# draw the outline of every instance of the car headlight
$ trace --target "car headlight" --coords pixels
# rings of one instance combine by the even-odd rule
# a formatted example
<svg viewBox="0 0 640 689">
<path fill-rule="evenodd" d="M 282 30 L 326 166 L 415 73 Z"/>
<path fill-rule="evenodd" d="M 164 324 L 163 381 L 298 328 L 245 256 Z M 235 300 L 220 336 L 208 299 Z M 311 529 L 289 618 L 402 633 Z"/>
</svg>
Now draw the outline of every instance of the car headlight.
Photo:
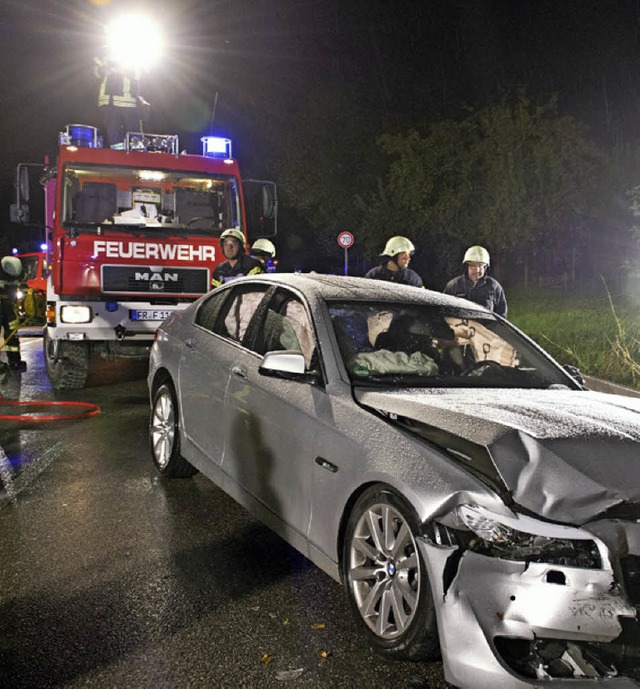
<svg viewBox="0 0 640 689">
<path fill-rule="evenodd" d="M 476 505 L 464 505 L 457 508 L 457 515 L 462 524 L 477 537 L 467 540 L 468 549 L 489 556 L 512 560 L 543 563 L 593 569 L 602 569 L 602 558 L 598 545 L 592 535 L 580 529 L 544 522 L 522 515 L 512 518 L 494 514 Z"/>
<path fill-rule="evenodd" d="M 68 305 L 66 306 L 62 306 L 60 310 L 60 321 L 64 323 L 76 324 L 92 322 L 92 310 L 90 306 L 76 305 Z"/>
</svg>

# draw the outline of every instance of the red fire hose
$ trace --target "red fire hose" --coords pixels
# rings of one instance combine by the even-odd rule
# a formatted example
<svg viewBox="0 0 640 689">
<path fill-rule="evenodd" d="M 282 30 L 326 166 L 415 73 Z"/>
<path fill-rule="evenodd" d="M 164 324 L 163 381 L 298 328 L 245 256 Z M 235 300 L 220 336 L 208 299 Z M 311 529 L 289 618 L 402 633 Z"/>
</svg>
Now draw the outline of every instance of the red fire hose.
<svg viewBox="0 0 640 689">
<path fill-rule="evenodd" d="M 0 421 L 24 422 L 35 423 L 86 418 L 96 415 L 100 412 L 100 408 L 92 403 L 72 401 L 33 401 L 7 400 L 0 396 L 0 412 L 5 407 L 14 407 L 21 413 L 15 414 L 6 414 L 0 413 Z M 52 408 L 71 408 L 77 410 L 71 413 L 62 413 L 48 414 L 38 413 L 38 407 L 42 410 Z"/>
<path fill-rule="evenodd" d="M 24 409 L 24 413 L 12 414 L 0 414 L 0 421 L 24 422 L 33 423 L 48 422 L 64 420 L 87 418 L 99 414 L 100 410 L 98 406 L 92 403 L 72 401 L 31 401 L 7 400 L 0 393 L 0 412 L 5 407 L 14 407 L 19 410 Z M 52 408 L 74 408 L 79 411 L 72 413 L 64 413 L 48 414 L 38 413 L 38 409 Z M 26 321 L 14 329 L 0 346 L 0 351 L 4 348 L 11 337 L 28 322 Z"/>
</svg>

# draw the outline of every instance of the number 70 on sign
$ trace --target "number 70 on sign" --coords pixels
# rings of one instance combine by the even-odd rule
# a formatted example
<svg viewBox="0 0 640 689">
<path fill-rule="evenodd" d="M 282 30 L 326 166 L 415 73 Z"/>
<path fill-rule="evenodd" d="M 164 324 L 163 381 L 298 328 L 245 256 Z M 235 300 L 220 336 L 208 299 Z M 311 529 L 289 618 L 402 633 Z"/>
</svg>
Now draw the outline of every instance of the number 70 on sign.
<svg viewBox="0 0 640 689">
<path fill-rule="evenodd" d="M 346 231 L 342 231 L 338 236 L 338 244 L 343 248 L 347 249 L 351 247 L 354 243 L 354 237 L 352 233 Z"/>
</svg>

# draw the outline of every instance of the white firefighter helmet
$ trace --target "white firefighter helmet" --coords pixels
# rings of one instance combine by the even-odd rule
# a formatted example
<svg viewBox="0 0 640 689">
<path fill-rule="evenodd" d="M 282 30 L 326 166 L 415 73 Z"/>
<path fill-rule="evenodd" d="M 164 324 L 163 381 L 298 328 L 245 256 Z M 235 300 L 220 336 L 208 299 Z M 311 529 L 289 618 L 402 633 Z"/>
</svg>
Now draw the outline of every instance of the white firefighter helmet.
<svg viewBox="0 0 640 689">
<path fill-rule="evenodd" d="M 381 256 L 388 256 L 393 257 L 400 253 L 407 252 L 413 255 L 415 252 L 415 247 L 411 241 L 405 237 L 401 236 L 394 236 L 389 239 L 386 244 Z"/>
<path fill-rule="evenodd" d="M 231 228 L 221 232 L 220 239 L 221 243 L 225 238 L 233 238 L 239 241 L 243 249 L 245 245 L 245 239 L 244 235 L 240 229 L 236 228 Z"/>
<path fill-rule="evenodd" d="M 1 259 L 0 264 L 2 270 L 8 275 L 12 277 L 17 277 L 21 274 L 22 270 L 22 263 L 20 259 L 14 256 L 6 256 Z"/>
<path fill-rule="evenodd" d="M 258 252 L 269 256 L 272 260 L 276 254 L 276 249 L 274 245 L 271 241 L 267 239 L 262 238 L 255 241 L 251 247 L 252 253 Z"/>
<path fill-rule="evenodd" d="M 477 262 L 482 263 L 488 266 L 490 263 L 490 257 L 489 253 L 485 248 L 481 246 L 476 245 L 468 248 L 465 254 L 463 259 L 463 263 L 473 262 Z"/>
</svg>

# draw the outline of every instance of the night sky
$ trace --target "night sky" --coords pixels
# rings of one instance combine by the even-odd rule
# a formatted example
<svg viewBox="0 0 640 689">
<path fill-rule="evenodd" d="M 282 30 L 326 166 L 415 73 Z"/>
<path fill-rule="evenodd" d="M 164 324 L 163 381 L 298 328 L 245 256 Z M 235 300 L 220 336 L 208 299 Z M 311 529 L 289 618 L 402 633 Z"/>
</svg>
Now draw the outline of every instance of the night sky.
<svg viewBox="0 0 640 689">
<path fill-rule="evenodd" d="M 486 105 L 524 85 L 531 96 L 543 102 L 557 94 L 559 109 L 587 123 L 592 137 L 605 144 L 634 143 L 640 136 L 640 0 L 272 0 L 156 0 L 146 4 L 165 32 L 166 58 L 146 79 L 144 91 L 153 108 L 148 131 L 180 134 L 181 147 L 200 152 L 199 136 L 211 130 L 234 138 L 234 154 L 252 173 L 269 174 L 266 130 L 285 133 L 298 104 L 311 92 L 345 92 L 372 111 L 394 113 L 405 122 L 459 116 L 469 107 Z M 93 61 L 103 44 L 103 26 L 112 15 L 146 6 L 129 0 L 4 0 L 0 12 L 1 90 L 2 94 L 0 184 L 6 194 L 16 162 L 40 162 L 43 154 L 54 150 L 57 133 L 68 123 L 99 124 Z M 1 212 L 0 223 L 6 224 L 7 210 Z"/>
</svg>

